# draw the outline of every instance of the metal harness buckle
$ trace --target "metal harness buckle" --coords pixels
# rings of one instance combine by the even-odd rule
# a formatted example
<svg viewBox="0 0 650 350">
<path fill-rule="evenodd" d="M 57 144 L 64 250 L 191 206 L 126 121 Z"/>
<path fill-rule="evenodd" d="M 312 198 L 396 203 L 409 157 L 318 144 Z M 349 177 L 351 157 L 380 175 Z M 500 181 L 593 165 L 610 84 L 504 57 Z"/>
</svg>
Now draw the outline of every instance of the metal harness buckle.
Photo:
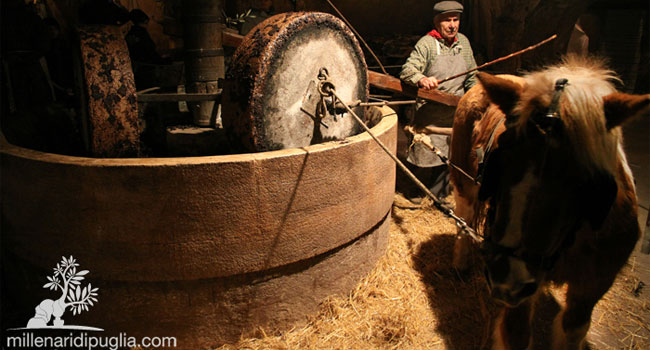
<svg viewBox="0 0 650 350">
<path fill-rule="evenodd" d="M 561 78 L 555 81 L 555 85 L 554 92 L 551 103 L 545 117 L 550 118 L 558 118 L 559 101 L 560 97 L 569 81 L 565 78 Z"/>
</svg>

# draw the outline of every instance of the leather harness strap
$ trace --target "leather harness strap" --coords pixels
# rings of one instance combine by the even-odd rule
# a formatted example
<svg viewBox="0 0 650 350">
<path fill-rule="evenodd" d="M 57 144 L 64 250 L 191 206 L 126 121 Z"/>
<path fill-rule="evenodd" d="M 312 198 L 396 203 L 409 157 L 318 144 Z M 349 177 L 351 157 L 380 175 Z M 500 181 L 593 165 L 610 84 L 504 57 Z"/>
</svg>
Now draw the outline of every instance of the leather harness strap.
<svg viewBox="0 0 650 350">
<path fill-rule="evenodd" d="M 489 138 L 487 143 L 484 148 L 480 147 L 475 150 L 477 155 L 478 161 L 478 168 L 477 175 L 475 179 L 473 179 L 476 184 L 480 185 L 483 175 L 485 167 L 485 164 L 489 158 L 489 156 L 491 153 L 495 138 L 497 129 L 505 122 L 505 116 L 496 124 L 492 130 Z"/>
<path fill-rule="evenodd" d="M 520 247 L 509 247 L 493 242 L 490 235 L 485 235 L 481 248 L 484 253 L 494 255 L 501 255 L 515 258 L 536 266 L 545 271 L 551 271 L 556 263 L 565 251 L 574 244 L 576 231 L 580 228 L 577 223 L 560 242 L 550 255 L 534 254 L 526 251 Z M 556 80 L 551 103 L 545 115 L 541 117 L 528 119 L 535 124 L 542 134 L 546 136 L 552 131 L 554 123 L 561 122 L 559 111 L 559 101 L 564 89 L 568 84 L 568 80 L 563 78 Z M 541 169 L 543 170 L 547 155 L 548 147 L 548 140 L 544 152 Z"/>
</svg>

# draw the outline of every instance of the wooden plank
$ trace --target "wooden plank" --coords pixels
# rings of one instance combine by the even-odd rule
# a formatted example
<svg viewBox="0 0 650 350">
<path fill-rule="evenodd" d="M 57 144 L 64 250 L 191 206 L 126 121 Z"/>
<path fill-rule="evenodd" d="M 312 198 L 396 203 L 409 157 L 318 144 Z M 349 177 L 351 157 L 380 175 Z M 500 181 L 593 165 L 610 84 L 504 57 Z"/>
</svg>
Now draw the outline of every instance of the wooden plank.
<svg viewBox="0 0 650 350">
<path fill-rule="evenodd" d="M 223 32 L 222 30 L 222 44 L 223 46 L 232 47 L 238 47 L 241 43 L 244 37 L 244 36 L 224 30 Z"/>
<path fill-rule="evenodd" d="M 400 80 L 394 77 L 373 71 L 368 71 L 370 85 L 379 88 L 413 97 L 418 97 L 426 100 L 440 103 L 451 106 L 456 106 L 460 98 L 456 96 L 436 90 L 428 90 L 418 89 L 414 86 L 408 85 L 404 83 Z M 236 47 L 240 45 L 244 37 L 240 35 L 226 31 L 222 31 L 223 46 Z"/>
<path fill-rule="evenodd" d="M 413 97 L 418 97 L 430 101 L 441 103 L 450 106 L 457 106 L 460 99 L 460 97 L 436 90 L 430 90 L 418 89 L 417 87 L 409 85 L 394 77 L 373 71 L 368 71 L 369 81 L 370 85 L 379 88 Z"/>
</svg>

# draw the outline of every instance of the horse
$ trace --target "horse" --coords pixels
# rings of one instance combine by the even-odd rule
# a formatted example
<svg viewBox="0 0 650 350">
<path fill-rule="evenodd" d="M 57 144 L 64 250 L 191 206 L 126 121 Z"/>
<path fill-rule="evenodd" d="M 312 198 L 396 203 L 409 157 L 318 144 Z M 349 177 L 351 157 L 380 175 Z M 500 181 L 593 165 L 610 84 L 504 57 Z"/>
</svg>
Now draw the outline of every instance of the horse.
<svg viewBox="0 0 650 350">
<path fill-rule="evenodd" d="M 609 289 L 630 255 L 640 235 L 634 180 L 623 151 L 621 125 L 632 118 L 647 113 L 650 105 L 650 95 L 635 95 L 618 92 L 614 84 L 619 78 L 598 59 L 568 56 L 559 64 L 523 76 L 478 74 L 479 82 L 460 101 L 455 115 L 451 143 L 450 168 L 457 214 L 483 235 L 478 251 L 485 265 L 486 280 L 492 297 L 501 308 L 495 323 L 492 340 L 493 349 L 525 349 L 532 346 L 531 322 L 536 298 L 549 283 L 566 285 L 566 304 L 553 321 L 553 349 L 584 349 L 594 306 Z M 462 270 L 468 267 L 468 252 L 473 249 L 473 241 L 466 235 L 460 234 L 454 248 L 454 266 Z"/>
</svg>

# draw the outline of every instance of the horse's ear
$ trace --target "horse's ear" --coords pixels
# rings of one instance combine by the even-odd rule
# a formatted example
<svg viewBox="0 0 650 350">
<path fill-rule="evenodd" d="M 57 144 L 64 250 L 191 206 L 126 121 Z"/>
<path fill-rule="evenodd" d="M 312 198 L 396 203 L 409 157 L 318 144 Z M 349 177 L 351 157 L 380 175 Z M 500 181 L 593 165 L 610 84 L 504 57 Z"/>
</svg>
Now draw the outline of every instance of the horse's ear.
<svg viewBox="0 0 650 350">
<path fill-rule="evenodd" d="M 621 125 L 628 120 L 645 112 L 647 114 L 648 110 L 650 107 L 650 94 L 642 95 L 636 95 L 621 93 L 613 93 L 604 97 L 603 98 L 604 110 L 607 123 L 607 128 L 610 129 Z"/>
<path fill-rule="evenodd" d="M 487 93 L 489 99 L 500 108 L 504 114 L 509 115 L 516 104 L 520 99 L 521 90 L 522 90 L 521 86 L 509 80 L 497 77 L 487 73 L 479 72 L 477 76 L 481 84 Z"/>
<path fill-rule="evenodd" d="M 591 226 L 592 230 L 599 230 L 608 214 L 616 198 L 618 189 L 617 183 L 612 175 L 604 172 L 602 172 L 594 175 L 592 179 L 588 181 L 582 187 L 582 197 L 585 204 L 584 208 L 585 212 L 584 214 Z"/>
</svg>

